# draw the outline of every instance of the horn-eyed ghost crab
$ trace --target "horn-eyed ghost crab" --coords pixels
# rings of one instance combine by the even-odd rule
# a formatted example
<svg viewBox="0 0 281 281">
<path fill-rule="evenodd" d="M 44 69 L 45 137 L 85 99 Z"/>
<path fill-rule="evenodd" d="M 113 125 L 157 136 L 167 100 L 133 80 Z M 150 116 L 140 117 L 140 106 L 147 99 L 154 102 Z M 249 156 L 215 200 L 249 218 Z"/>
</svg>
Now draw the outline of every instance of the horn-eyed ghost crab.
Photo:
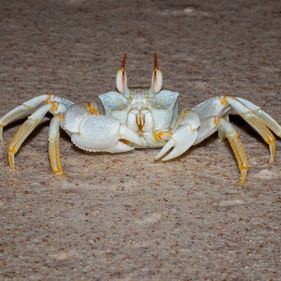
<svg viewBox="0 0 281 281">
<path fill-rule="evenodd" d="M 78 103 L 50 94 L 40 95 L 29 100 L 9 112 L 0 119 L 0 137 L 2 141 L 3 128 L 10 123 L 18 119 L 28 116 L 27 120 L 22 124 L 11 140 L 8 147 L 8 160 L 11 168 L 15 169 L 14 156 L 24 141 L 49 111 L 52 115 L 49 131 L 48 150 L 52 172 L 57 175 L 62 175 L 63 171 L 60 159 L 59 136 L 60 128 L 66 132 L 76 146 L 83 150 L 91 152 L 107 152 L 114 153 L 127 152 L 137 148 L 154 148 L 163 147 L 154 159 L 165 161 L 178 157 L 188 150 L 192 146 L 198 144 L 217 131 L 220 138 L 227 138 L 237 161 L 240 172 L 240 184 L 243 185 L 247 176 L 248 166 L 247 156 L 238 134 L 228 119 L 231 108 L 235 111 L 258 132 L 270 148 L 270 162 L 274 161 L 276 148 L 274 136 L 271 131 L 281 137 L 281 127 L 271 116 L 249 101 L 239 97 L 223 96 L 216 96 L 201 103 L 190 110 L 184 108 L 178 115 L 178 92 L 162 89 L 162 74 L 158 65 L 157 55 L 155 52 L 151 85 L 149 89 L 129 89 L 125 67 L 127 55 L 125 54 L 120 68 L 117 73 L 116 80 L 116 89 L 99 96 L 99 106 L 94 102 Z"/>
</svg>

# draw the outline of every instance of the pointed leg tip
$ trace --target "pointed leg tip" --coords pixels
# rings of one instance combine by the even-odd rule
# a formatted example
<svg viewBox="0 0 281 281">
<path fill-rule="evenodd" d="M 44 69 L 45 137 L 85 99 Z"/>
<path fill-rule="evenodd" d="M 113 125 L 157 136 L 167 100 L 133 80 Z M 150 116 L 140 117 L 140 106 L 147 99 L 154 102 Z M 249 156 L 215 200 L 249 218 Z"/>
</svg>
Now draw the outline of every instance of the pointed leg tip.
<svg viewBox="0 0 281 281">
<path fill-rule="evenodd" d="M 269 161 L 270 164 L 273 164 L 274 163 L 276 158 L 275 159 L 275 155 L 271 155 Z"/>
<path fill-rule="evenodd" d="M 245 187 L 245 184 L 247 175 L 247 171 L 242 171 L 240 177 L 239 184 L 238 188 L 241 189 Z"/>
<path fill-rule="evenodd" d="M 10 156 L 12 155 L 9 155 L 8 158 L 9 165 L 11 170 L 14 171 L 15 169 L 14 155 Z"/>
<path fill-rule="evenodd" d="M 240 178 L 238 185 L 238 189 L 242 189 L 246 186 L 244 186 L 245 182 L 245 180 L 241 180 Z"/>
<path fill-rule="evenodd" d="M 63 170 L 53 170 L 53 174 L 56 176 L 66 176 L 66 175 Z"/>
<path fill-rule="evenodd" d="M 9 144 L 8 151 L 8 162 L 11 170 L 15 170 L 15 162 L 14 158 L 16 151 L 16 150 L 13 146 L 12 148 Z"/>
</svg>

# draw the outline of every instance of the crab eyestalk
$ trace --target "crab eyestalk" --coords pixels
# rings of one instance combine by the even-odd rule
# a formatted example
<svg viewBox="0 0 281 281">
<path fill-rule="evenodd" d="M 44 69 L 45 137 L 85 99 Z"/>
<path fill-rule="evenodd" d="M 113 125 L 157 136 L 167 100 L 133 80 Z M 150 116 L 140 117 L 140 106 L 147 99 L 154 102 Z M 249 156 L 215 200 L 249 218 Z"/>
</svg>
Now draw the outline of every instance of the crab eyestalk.
<svg viewBox="0 0 281 281">
<path fill-rule="evenodd" d="M 122 60 L 121 66 L 117 73 L 116 78 L 116 86 L 119 93 L 126 95 L 128 95 L 129 91 L 127 83 L 126 65 L 127 55 L 127 53 L 125 53 Z"/>
<path fill-rule="evenodd" d="M 154 65 L 151 82 L 151 88 L 150 90 L 155 94 L 157 94 L 162 89 L 163 79 L 162 73 L 159 68 L 157 53 L 156 51 L 154 54 Z"/>
</svg>

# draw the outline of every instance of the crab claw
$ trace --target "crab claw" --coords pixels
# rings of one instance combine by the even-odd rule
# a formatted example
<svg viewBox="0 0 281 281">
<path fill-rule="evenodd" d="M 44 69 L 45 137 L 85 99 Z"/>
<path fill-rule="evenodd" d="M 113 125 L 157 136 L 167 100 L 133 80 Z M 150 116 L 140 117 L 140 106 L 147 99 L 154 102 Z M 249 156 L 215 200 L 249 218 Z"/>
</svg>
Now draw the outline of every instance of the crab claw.
<svg viewBox="0 0 281 281">
<path fill-rule="evenodd" d="M 198 130 L 200 126 L 200 121 L 199 117 L 196 113 L 187 110 L 183 110 L 179 116 L 178 123 L 174 132 L 170 140 L 163 147 L 155 158 L 156 161 L 162 158 L 162 161 L 170 160 L 179 156 L 189 149 L 196 141 L 198 134 Z M 164 158 L 161 157 L 168 153 Z"/>
<path fill-rule="evenodd" d="M 130 151 L 135 148 L 129 144 L 136 144 L 140 146 L 144 146 L 143 140 L 139 136 L 139 135 L 124 125 L 121 125 L 119 121 L 105 116 L 95 116 L 91 115 L 83 119 L 80 123 L 78 132 L 72 132 L 71 137 L 72 142 L 78 147 L 86 151 L 93 151 L 97 152 L 100 151 L 114 153 Z"/>
<path fill-rule="evenodd" d="M 193 129 L 188 125 L 183 125 L 175 131 L 175 132 L 172 136 L 172 138 L 168 141 L 155 158 L 155 160 L 157 160 L 161 159 L 162 161 L 166 161 L 170 160 L 179 156 L 189 149 L 194 143 L 196 140 L 198 135 L 198 131 L 197 129 Z M 163 158 L 162 158 L 168 151 L 170 153 Z"/>
</svg>

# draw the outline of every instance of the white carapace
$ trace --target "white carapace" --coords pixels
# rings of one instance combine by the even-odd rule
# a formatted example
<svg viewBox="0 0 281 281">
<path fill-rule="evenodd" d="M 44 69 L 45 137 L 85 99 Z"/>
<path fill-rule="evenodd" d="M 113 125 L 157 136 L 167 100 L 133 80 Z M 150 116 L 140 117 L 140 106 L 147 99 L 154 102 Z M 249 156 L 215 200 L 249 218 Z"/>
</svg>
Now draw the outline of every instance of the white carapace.
<svg viewBox="0 0 281 281">
<path fill-rule="evenodd" d="M 116 90 L 100 95 L 98 105 L 94 102 L 74 103 L 66 99 L 49 94 L 42 95 L 25 102 L 9 112 L 0 119 L 0 140 L 2 140 L 3 128 L 11 122 L 29 115 L 27 119 L 13 137 L 8 147 L 8 160 L 11 168 L 15 169 L 14 156 L 24 141 L 49 111 L 53 116 L 50 124 L 49 135 L 49 155 L 52 171 L 57 175 L 63 174 L 60 158 L 59 139 L 59 132 L 60 128 L 66 131 L 75 145 L 85 151 L 94 152 L 100 151 L 113 153 L 130 151 L 136 148 L 153 148 L 162 147 L 155 159 L 165 161 L 178 157 L 194 145 L 199 143 L 217 131 L 221 139 L 227 138 L 236 158 L 240 172 L 240 182 L 242 186 L 247 176 L 248 164 L 246 152 L 235 129 L 229 121 L 229 115 L 231 108 L 235 111 L 258 132 L 269 146 L 270 150 L 270 162 L 274 161 L 276 148 L 274 134 L 281 137 L 281 127 L 271 116 L 249 101 L 239 97 L 221 96 L 210 98 L 190 110 L 184 109 L 178 114 L 178 92 L 162 89 L 163 77 L 158 65 L 157 53 L 154 57 L 154 65 L 150 88 L 146 89 L 141 88 L 131 89 L 128 86 L 126 70 L 126 61 L 127 55 L 125 54 L 120 68 L 117 73 L 116 80 Z"/>
</svg>

